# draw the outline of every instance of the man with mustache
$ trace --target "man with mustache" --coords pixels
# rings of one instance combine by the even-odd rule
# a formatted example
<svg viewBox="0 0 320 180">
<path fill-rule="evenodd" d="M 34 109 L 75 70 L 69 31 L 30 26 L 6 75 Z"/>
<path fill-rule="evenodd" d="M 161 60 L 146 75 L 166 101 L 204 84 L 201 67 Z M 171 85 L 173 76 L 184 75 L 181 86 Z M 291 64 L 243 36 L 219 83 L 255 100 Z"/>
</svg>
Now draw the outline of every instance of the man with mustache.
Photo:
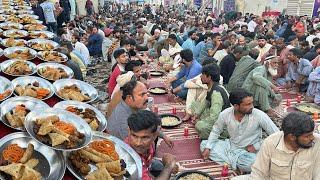
<svg viewBox="0 0 320 180">
<path fill-rule="evenodd" d="M 267 179 L 288 180 L 288 179 L 295 180 L 307 179 L 310 180 L 316 180 L 320 179 L 320 138 L 319 134 L 314 133 L 315 124 L 309 115 L 301 112 L 290 112 L 283 120 L 281 129 L 282 131 L 275 133 L 265 139 L 258 154 L 255 162 L 252 166 L 252 171 L 250 175 L 236 177 L 231 180 L 263 180 Z"/>
<path fill-rule="evenodd" d="M 217 120 L 213 126 L 208 141 L 202 141 L 200 147 L 204 160 L 209 158 L 214 161 L 221 164 L 228 163 L 234 171 L 237 167 L 240 171 L 247 172 L 251 172 L 251 166 L 254 162 L 256 158 L 256 154 L 259 150 L 262 143 L 262 129 L 269 135 L 279 131 L 279 130 L 269 117 L 263 112 L 253 107 L 253 98 L 252 94 L 243 89 L 239 88 L 230 93 L 229 100 L 233 106 L 228 108 L 221 112 Z M 220 134 L 221 134 L 226 128 L 231 139 L 219 140 Z"/>
<path fill-rule="evenodd" d="M 148 98 L 148 94 L 147 96 L 148 91 L 146 87 L 143 83 L 138 81 L 133 80 L 131 81 L 130 81 L 120 88 L 121 91 L 122 89 L 122 99 L 120 103 L 116 106 L 108 120 L 108 125 L 107 129 L 108 133 L 119 138 L 123 140 L 128 136 L 128 125 L 127 120 L 130 115 L 135 112 L 139 110 L 145 109 L 147 108 Z M 171 147 L 173 147 L 173 144 L 171 140 L 165 135 L 161 132 L 159 130 L 159 137 L 164 139 L 165 142 Z"/>
<path fill-rule="evenodd" d="M 259 52 L 259 57 L 257 59 L 258 63 L 259 62 L 261 61 L 261 57 L 266 53 L 267 53 L 272 46 L 271 44 L 267 43 L 266 38 L 267 37 L 260 35 L 262 36 L 260 36 L 256 39 L 258 39 L 258 44 L 255 48 L 259 50 L 260 54 Z"/>
<path fill-rule="evenodd" d="M 263 66 L 259 66 L 252 70 L 247 77 L 242 86 L 245 89 L 253 94 L 254 100 L 254 105 L 259 107 L 259 109 L 267 113 L 271 117 L 275 116 L 274 112 L 273 112 L 272 108 L 278 106 L 282 99 L 282 97 L 279 93 L 278 95 L 279 89 L 272 83 L 272 79 L 277 75 L 278 61 L 278 57 L 272 56 L 268 56 L 270 57 L 267 57 L 265 62 Z"/>
</svg>

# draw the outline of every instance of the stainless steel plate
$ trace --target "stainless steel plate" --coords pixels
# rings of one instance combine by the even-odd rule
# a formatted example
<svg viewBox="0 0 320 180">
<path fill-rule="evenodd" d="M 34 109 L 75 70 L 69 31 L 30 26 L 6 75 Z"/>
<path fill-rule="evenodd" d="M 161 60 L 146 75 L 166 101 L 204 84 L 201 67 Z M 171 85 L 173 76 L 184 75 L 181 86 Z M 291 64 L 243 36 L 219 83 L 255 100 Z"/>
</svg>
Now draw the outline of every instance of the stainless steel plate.
<svg viewBox="0 0 320 180">
<path fill-rule="evenodd" d="M 9 95 L 2 99 L 0 99 L 0 103 L 1 102 L 5 100 L 10 97 L 13 93 L 14 88 L 12 82 L 6 78 L 1 76 L 0 77 L 0 85 L 1 83 L 0 90 L 0 94 L 4 93 L 5 91 L 9 90 L 12 92 Z"/>
<path fill-rule="evenodd" d="M 60 63 L 68 61 L 68 57 L 64 54 L 59 52 L 53 51 L 39 51 L 37 55 L 39 58 L 40 59 L 47 62 L 55 62 Z M 62 57 L 62 61 L 50 61 L 44 57 L 44 53 L 45 53 L 48 52 L 54 52 L 60 54 L 58 55 Z"/>
<path fill-rule="evenodd" d="M 39 16 L 35 15 L 27 14 L 21 14 L 17 16 L 21 18 L 28 16 L 26 17 L 30 17 L 34 19 L 39 19 Z M 31 7 L 30 6 L 26 6 L 29 7 L 26 9 L 31 9 Z"/>
<path fill-rule="evenodd" d="M 25 123 L 25 127 L 28 133 L 35 139 L 40 143 L 48 147 L 53 149 L 58 150 L 70 151 L 80 149 L 88 145 L 92 138 L 92 132 L 88 124 L 81 118 L 77 116 L 72 113 L 65 110 L 54 108 L 47 108 L 45 109 L 40 109 L 32 111 L 27 115 Z M 38 140 L 35 133 L 34 132 L 33 128 L 35 124 L 36 119 L 48 117 L 54 115 L 58 116 L 60 120 L 65 122 L 72 123 L 77 130 L 79 132 L 84 134 L 84 138 L 82 143 L 79 145 L 71 149 L 68 149 L 62 146 L 57 145 L 59 146 L 52 147 L 51 145 L 47 145 Z"/>
<path fill-rule="evenodd" d="M 84 103 L 89 103 L 94 101 L 98 96 L 98 93 L 96 89 L 91 85 L 83 81 L 72 79 L 62 79 L 53 83 L 54 88 L 55 90 L 55 94 L 60 97 L 60 98 L 65 100 L 69 100 L 70 99 L 65 99 L 58 95 L 58 91 L 64 87 L 67 86 L 75 85 L 81 90 L 83 94 L 88 94 L 88 95 L 91 99 L 91 100 Z"/>
<path fill-rule="evenodd" d="M 71 79 L 73 77 L 74 73 L 72 69 L 64 65 L 57 63 L 42 63 L 37 66 L 37 74 L 41 77 L 45 79 L 47 79 L 53 81 L 53 79 L 49 79 L 43 76 L 40 72 L 44 70 L 48 67 L 55 68 L 61 68 L 67 73 L 68 77 L 69 78 Z"/>
<path fill-rule="evenodd" d="M 93 131 L 93 140 L 101 140 L 106 139 L 112 141 L 115 145 L 116 150 L 119 155 L 119 157 L 125 161 L 126 165 L 126 170 L 130 173 L 131 177 L 127 179 L 133 180 L 137 180 L 142 179 L 142 165 L 141 160 L 138 154 L 128 145 L 119 139 L 113 136 L 100 132 L 95 131 L 94 133 Z M 84 176 L 83 176 L 75 170 L 68 159 L 69 152 L 63 152 L 64 156 L 66 157 L 66 161 L 67 167 L 70 171 L 76 178 L 80 180 L 84 180 Z M 96 169 L 96 167 L 92 165 L 90 165 L 92 171 Z"/>
<path fill-rule="evenodd" d="M 17 13 L 17 11 L 12 9 L 3 9 L 4 14 L 10 15 L 13 14 Z"/>
<path fill-rule="evenodd" d="M 55 48 L 59 47 L 59 44 L 53 41 L 45 39 L 32 39 L 28 41 L 27 40 L 27 44 L 30 48 L 41 51 L 52 50 L 57 49 Z M 53 46 L 53 49 L 49 49 L 45 47 L 32 47 L 33 44 L 49 44 Z"/>
<path fill-rule="evenodd" d="M 14 88 L 19 85 L 23 86 L 23 87 L 29 84 L 33 84 L 34 82 L 38 82 L 40 87 L 45 88 L 49 90 L 50 90 L 50 94 L 42 100 L 45 100 L 51 97 L 54 93 L 54 89 L 51 83 L 48 81 L 44 79 L 39 77 L 29 76 L 25 76 L 23 77 L 19 77 L 13 80 L 12 83 L 12 84 Z M 18 95 L 15 91 L 14 93 L 17 97 Z"/>
<path fill-rule="evenodd" d="M 2 45 L 6 47 L 17 47 L 15 46 L 8 46 L 7 44 L 7 40 L 8 42 L 9 38 L 5 39 L 4 38 L 1 42 Z M 21 47 L 24 47 L 26 45 L 27 41 L 23 39 L 15 39 L 15 41 L 19 41 L 24 43 L 24 46 Z"/>
<path fill-rule="evenodd" d="M 19 10 L 30 10 L 33 8 L 29 6 L 15 6 L 14 9 Z"/>
<path fill-rule="evenodd" d="M 46 103 L 42 101 L 35 98 L 30 97 L 26 96 L 21 96 L 19 97 L 13 97 L 8 99 L 1 104 L 0 109 L 0 117 L 2 122 L 9 127 L 18 130 L 25 131 L 25 128 L 23 127 L 12 127 L 5 117 L 5 113 L 6 114 L 12 110 L 18 105 L 23 105 L 30 111 L 43 108 L 50 108 Z"/>
<path fill-rule="evenodd" d="M 31 31 L 29 34 L 30 37 L 35 39 L 39 38 L 37 39 L 52 39 L 54 37 L 54 33 L 53 33 L 49 31 Z M 40 37 L 41 34 L 43 34 L 47 37 Z"/>
<path fill-rule="evenodd" d="M 36 51 L 30 48 L 24 47 L 8 47 L 10 48 L 6 48 L 4 51 L 4 54 L 7 58 L 12 59 L 28 60 L 30 60 L 36 57 L 37 53 Z M 28 50 L 31 54 L 32 55 L 31 57 L 27 59 L 23 59 L 23 58 L 19 56 L 12 58 L 10 56 L 11 54 L 16 52 L 19 51 L 26 51 Z"/>
<path fill-rule="evenodd" d="M 27 133 L 19 132 L 15 132 L 17 133 L 12 133 L 7 135 L 0 140 L 0 151 L 2 152 L 6 146 L 10 145 L 11 144 L 17 144 L 21 147 L 23 148 L 27 148 L 28 144 L 31 143 L 35 146 L 34 147 L 33 157 L 39 160 L 39 164 L 34 169 L 41 173 L 42 177 L 42 179 L 49 180 L 59 180 L 63 179 L 64 173 L 65 175 L 66 165 L 64 157 L 61 152 L 57 151 L 55 151 L 47 147 L 42 145 L 33 139 Z M 4 178 L 0 176 L 0 180 Z"/>
<path fill-rule="evenodd" d="M 35 13 L 31 10 L 16 10 L 16 13 L 19 14 L 33 14 Z"/>
<path fill-rule="evenodd" d="M 105 116 L 96 108 L 88 104 L 76 101 L 62 101 L 56 104 L 55 104 L 54 108 L 66 109 L 66 108 L 70 106 L 75 107 L 81 109 L 85 109 L 87 108 L 93 110 L 96 114 L 96 116 L 99 122 L 99 126 L 97 130 L 98 131 L 102 132 L 106 129 L 107 125 L 107 121 Z"/>
<path fill-rule="evenodd" d="M 36 73 L 36 65 L 33 63 L 29 61 L 21 61 L 27 64 L 30 68 L 33 71 L 30 74 L 18 75 L 7 73 L 6 70 L 8 68 L 15 63 L 19 61 L 20 61 L 22 60 L 18 60 L 12 59 L 13 60 L 8 60 L 3 62 L 2 64 L 1 62 L 1 71 L 6 74 L 11 76 L 15 76 L 17 77 L 22 76 L 26 76 L 31 75 L 35 73 Z"/>
<path fill-rule="evenodd" d="M 11 29 L 12 30 L 7 30 L 3 32 L 3 35 L 6 37 L 11 38 L 9 37 L 16 38 L 23 38 L 28 36 L 28 32 L 23 30 L 19 30 Z M 15 34 L 18 33 L 20 34 Z"/>
<path fill-rule="evenodd" d="M 0 28 L 3 29 L 7 30 L 16 29 L 22 29 L 23 27 L 23 25 L 19 23 L 7 22 L 3 22 L 5 23 L 0 23 Z"/>
</svg>

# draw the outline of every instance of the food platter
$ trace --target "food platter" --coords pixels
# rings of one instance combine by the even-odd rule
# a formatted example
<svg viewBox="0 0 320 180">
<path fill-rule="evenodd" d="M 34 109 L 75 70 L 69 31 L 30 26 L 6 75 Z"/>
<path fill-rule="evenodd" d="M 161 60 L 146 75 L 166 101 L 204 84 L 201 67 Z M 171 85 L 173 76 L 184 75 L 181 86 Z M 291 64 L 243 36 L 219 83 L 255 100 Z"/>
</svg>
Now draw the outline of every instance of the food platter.
<svg viewBox="0 0 320 180">
<path fill-rule="evenodd" d="M 153 70 L 155 71 L 149 71 L 150 75 L 153 76 L 163 76 L 164 74 L 164 72 L 163 71 L 159 71 Z"/>
<path fill-rule="evenodd" d="M 73 77 L 74 73 L 72 69 L 64 65 L 56 63 L 42 63 L 38 65 L 36 69 L 37 69 L 37 74 L 41 77 L 48 80 L 53 81 L 55 81 L 59 79 L 70 79 Z"/>
<path fill-rule="evenodd" d="M 11 30 L 7 30 L 3 32 L 3 35 L 8 38 L 23 38 L 28 36 L 28 32 L 23 30 L 21 30 L 9 29 Z"/>
<path fill-rule="evenodd" d="M 173 127 L 180 125 L 182 123 L 181 119 L 177 116 L 169 114 L 161 114 L 163 115 L 159 115 L 159 116 L 161 120 L 161 126 L 164 127 L 170 128 Z"/>
<path fill-rule="evenodd" d="M 20 15 L 25 14 L 30 14 L 30 15 L 35 13 L 31 10 L 16 10 L 16 12 L 15 13 Z"/>
<path fill-rule="evenodd" d="M 17 96 L 26 96 L 37 97 L 38 99 L 45 100 L 51 97 L 54 93 L 54 89 L 51 83 L 43 78 L 31 76 L 26 76 L 22 77 L 19 77 L 13 80 L 12 83 L 12 84 L 14 88 L 14 94 Z M 44 91 L 42 90 L 49 91 L 45 94 L 47 95 L 39 95 L 38 91 Z"/>
<path fill-rule="evenodd" d="M 25 122 L 25 127 L 28 133 L 37 141 L 41 144 L 42 144 L 52 149 L 59 150 L 70 151 L 80 149 L 88 145 L 92 138 L 92 132 L 88 124 L 81 118 L 77 116 L 72 113 L 65 110 L 54 108 L 47 108 L 45 109 L 40 109 L 32 111 L 27 115 Z M 35 132 L 34 130 L 36 123 L 37 119 L 47 118 L 50 116 L 57 116 L 62 122 L 72 124 L 74 127 L 78 132 L 83 134 L 83 136 L 80 142 L 75 144 L 72 148 L 68 148 L 62 144 L 54 146 L 45 143 L 40 140 L 38 136 Z"/>
<path fill-rule="evenodd" d="M 37 55 L 39 58 L 40 59 L 47 62 L 53 62 L 62 63 L 68 61 L 68 57 L 66 55 L 59 52 L 53 51 L 39 51 Z"/>
<path fill-rule="evenodd" d="M 27 60 L 31 60 L 36 57 L 37 53 L 36 51 L 30 48 L 24 47 L 9 47 L 4 50 L 4 54 L 7 58 L 12 59 Z"/>
<path fill-rule="evenodd" d="M 4 30 L 8 30 L 15 29 L 19 30 L 23 28 L 23 25 L 19 23 L 9 22 L 3 22 L 5 23 L 0 23 L 0 28 Z"/>
<path fill-rule="evenodd" d="M 43 146 L 33 139 L 27 133 L 21 132 L 15 132 L 17 133 L 12 133 L 5 136 L 0 140 L 0 151 L 3 152 L 4 148 L 9 145 L 12 144 L 16 144 L 21 147 L 26 149 L 29 143 L 33 144 L 34 148 L 32 158 L 35 158 L 39 160 L 39 164 L 34 169 L 41 173 L 42 178 L 48 180 L 59 180 L 63 179 L 64 173 L 65 175 L 66 165 L 63 154 L 59 151 L 55 151 L 47 147 Z M 3 179 L 2 175 L 1 177 L 0 175 L 0 179 Z"/>
<path fill-rule="evenodd" d="M 13 93 L 14 88 L 11 82 L 11 81 L 4 77 L 0 76 L 0 85 L 1 83 L 0 90 L 0 102 L 4 101 L 5 100 L 10 97 Z"/>
<path fill-rule="evenodd" d="M 33 7 L 22 5 L 24 6 L 14 6 L 14 9 L 17 10 L 31 10 L 32 8 Z"/>
<path fill-rule="evenodd" d="M 12 121 L 16 121 L 17 119 L 12 111 L 13 110 L 18 106 L 24 105 L 26 110 L 30 111 L 43 108 L 49 108 L 49 106 L 44 102 L 35 98 L 30 97 L 26 96 L 21 96 L 19 97 L 13 97 L 8 99 L 1 104 L 0 109 L 0 117 L 2 122 L 7 126 L 14 129 L 18 130 L 25 131 L 24 127 L 22 126 L 16 126 L 12 123 L 10 123 L 6 117 L 7 116 L 9 117 L 10 115 L 6 113 L 10 113 L 13 116 L 14 120 Z M 22 116 L 25 117 L 26 113 Z M 21 118 L 21 112 L 19 115 L 20 115 Z"/>
<path fill-rule="evenodd" d="M 99 125 L 97 129 L 94 130 L 102 132 L 106 129 L 107 125 L 107 121 L 104 115 L 96 108 L 88 104 L 76 101 L 62 101 L 56 104 L 55 104 L 54 108 L 56 108 L 68 110 L 68 107 L 76 108 L 81 109 L 90 109 L 94 111 L 96 117 L 99 122 Z M 84 115 L 80 115 L 83 116 L 84 118 Z"/>
<path fill-rule="evenodd" d="M 1 42 L 3 46 L 8 47 L 14 47 L 18 46 L 22 47 L 26 46 L 26 43 L 27 41 L 23 39 L 5 38 L 7 39 L 3 39 Z"/>
<path fill-rule="evenodd" d="M 185 180 L 184 177 L 186 178 L 186 176 L 193 174 L 197 174 L 201 176 L 201 177 L 196 177 L 192 178 L 190 176 L 190 179 L 199 179 L 202 177 L 205 178 L 208 180 L 213 180 L 215 179 L 208 174 L 200 171 L 192 170 L 187 170 L 189 171 L 184 171 L 178 174 L 175 178 L 175 180 Z"/>
<path fill-rule="evenodd" d="M 24 29 L 30 31 L 38 31 L 47 30 L 47 27 L 45 25 L 41 24 L 26 24 L 25 26 L 24 24 Z"/>
<path fill-rule="evenodd" d="M 29 34 L 30 37 L 34 39 L 52 39 L 54 37 L 54 33 L 53 33 L 49 31 L 30 31 Z"/>
<path fill-rule="evenodd" d="M 13 60 L 8 60 L 1 63 L 1 71 L 6 74 L 12 76 L 26 76 L 31 75 L 35 73 L 36 73 L 36 65 L 33 63 L 29 61 L 16 60 L 12 59 Z"/>
<path fill-rule="evenodd" d="M 32 39 L 28 41 L 27 44 L 30 48 L 41 51 L 48 51 L 56 49 L 59 45 L 59 44 L 53 41 L 44 39 Z"/>
<path fill-rule="evenodd" d="M 100 132 L 95 131 L 94 133 L 93 131 L 93 139 L 91 140 L 102 140 L 106 139 L 113 142 L 115 146 L 116 151 L 126 164 L 126 169 L 130 176 L 129 178 L 122 178 L 125 179 L 135 180 L 142 179 L 142 165 L 141 160 L 137 153 L 128 145 L 119 139 L 113 136 Z M 70 171 L 76 178 L 80 180 L 84 180 L 84 176 L 82 175 L 78 172 L 76 170 L 72 165 L 69 159 L 68 158 L 70 154 L 70 152 L 64 152 L 64 156 L 65 156 L 67 160 L 66 161 L 67 167 Z M 94 165 L 90 165 L 91 169 L 91 170 L 90 174 L 93 170 L 97 169 Z"/>
<path fill-rule="evenodd" d="M 317 105 L 313 103 L 297 103 L 299 104 L 295 104 L 295 108 L 299 110 L 300 111 L 304 112 L 308 114 L 312 114 L 316 113 L 320 114 L 320 106 Z"/>
<path fill-rule="evenodd" d="M 148 90 L 151 94 L 160 95 L 167 94 L 167 92 L 166 88 L 162 87 L 152 87 L 154 88 L 149 88 L 149 90 Z"/>
<path fill-rule="evenodd" d="M 72 100 L 81 101 L 87 103 L 93 102 L 98 96 L 98 93 L 96 89 L 91 85 L 85 82 L 79 80 L 71 79 L 62 79 L 54 82 L 53 85 L 55 90 L 55 94 L 60 98 L 64 100 Z M 78 89 L 77 93 L 71 93 L 68 91 L 64 91 L 68 88 L 69 89 Z M 67 92 L 69 94 L 74 94 L 74 96 L 67 98 L 69 97 L 64 96 L 65 93 L 63 92 Z M 87 97 L 82 97 L 82 96 L 86 96 Z"/>
<path fill-rule="evenodd" d="M 7 15 L 1 14 L 0 15 L 0 22 L 2 22 L 6 21 Z M 4 12 L 1 10 L 0 10 L 0 13 Z M 1 12 L 1 11 L 2 11 L 3 12 Z"/>
</svg>

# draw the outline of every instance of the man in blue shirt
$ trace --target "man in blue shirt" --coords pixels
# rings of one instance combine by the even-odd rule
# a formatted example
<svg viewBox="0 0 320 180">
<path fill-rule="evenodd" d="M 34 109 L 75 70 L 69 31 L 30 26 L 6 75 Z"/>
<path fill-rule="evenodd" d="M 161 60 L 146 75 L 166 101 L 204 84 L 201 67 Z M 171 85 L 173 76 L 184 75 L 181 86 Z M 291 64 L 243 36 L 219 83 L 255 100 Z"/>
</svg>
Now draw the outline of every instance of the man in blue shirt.
<svg viewBox="0 0 320 180">
<path fill-rule="evenodd" d="M 182 44 L 182 48 L 185 49 L 190 49 L 192 52 L 193 53 L 195 52 L 195 48 L 196 46 L 195 41 L 197 38 L 196 31 L 191 31 L 188 33 L 188 37 L 190 37 Z"/>
<path fill-rule="evenodd" d="M 88 42 L 87 47 L 89 51 L 91 57 L 92 56 L 98 56 L 98 57 L 102 56 L 102 46 L 103 38 L 98 32 L 98 28 L 95 26 L 91 28 L 91 33 L 88 39 Z"/>
<path fill-rule="evenodd" d="M 185 49 L 180 52 L 180 55 L 182 59 L 181 63 L 184 65 L 179 73 L 174 77 L 168 79 L 166 83 L 171 84 L 172 88 L 174 89 L 171 91 L 179 97 L 185 99 L 187 95 L 188 89 L 184 87 L 184 85 L 185 81 L 193 78 L 200 74 L 202 71 L 202 67 L 197 61 L 193 59 L 193 54 L 191 50 L 189 49 Z"/>
<path fill-rule="evenodd" d="M 55 17 L 55 12 L 56 10 L 54 4 L 48 0 L 47 0 L 40 4 L 41 8 L 42 7 L 45 19 L 45 22 L 49 30 L 55 33 L 57 33 L 57 23 Z"/>
</svg>

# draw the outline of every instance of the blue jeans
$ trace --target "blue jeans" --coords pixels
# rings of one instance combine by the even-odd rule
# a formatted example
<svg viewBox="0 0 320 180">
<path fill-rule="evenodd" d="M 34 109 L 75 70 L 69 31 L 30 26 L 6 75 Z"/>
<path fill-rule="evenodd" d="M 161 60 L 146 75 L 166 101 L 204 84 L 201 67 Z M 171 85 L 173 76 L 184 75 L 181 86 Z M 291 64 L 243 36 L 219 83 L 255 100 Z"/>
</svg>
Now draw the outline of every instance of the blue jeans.
<svg viewBox="0 0 320 180">
<path fill-rule="evenodd" d="M 176 88 L 176 87 L 180 86 L 183 88 L 177 93 L 176 94 L 177 96 L 183 99 L 186 99 L 188 91 L 189 90 L 182 85 L 186 82 L 184 81 L 180 79 L 180 80 L 173 81 L 171 85 L 172 85 L 172 88 Z"/>
</svg>

